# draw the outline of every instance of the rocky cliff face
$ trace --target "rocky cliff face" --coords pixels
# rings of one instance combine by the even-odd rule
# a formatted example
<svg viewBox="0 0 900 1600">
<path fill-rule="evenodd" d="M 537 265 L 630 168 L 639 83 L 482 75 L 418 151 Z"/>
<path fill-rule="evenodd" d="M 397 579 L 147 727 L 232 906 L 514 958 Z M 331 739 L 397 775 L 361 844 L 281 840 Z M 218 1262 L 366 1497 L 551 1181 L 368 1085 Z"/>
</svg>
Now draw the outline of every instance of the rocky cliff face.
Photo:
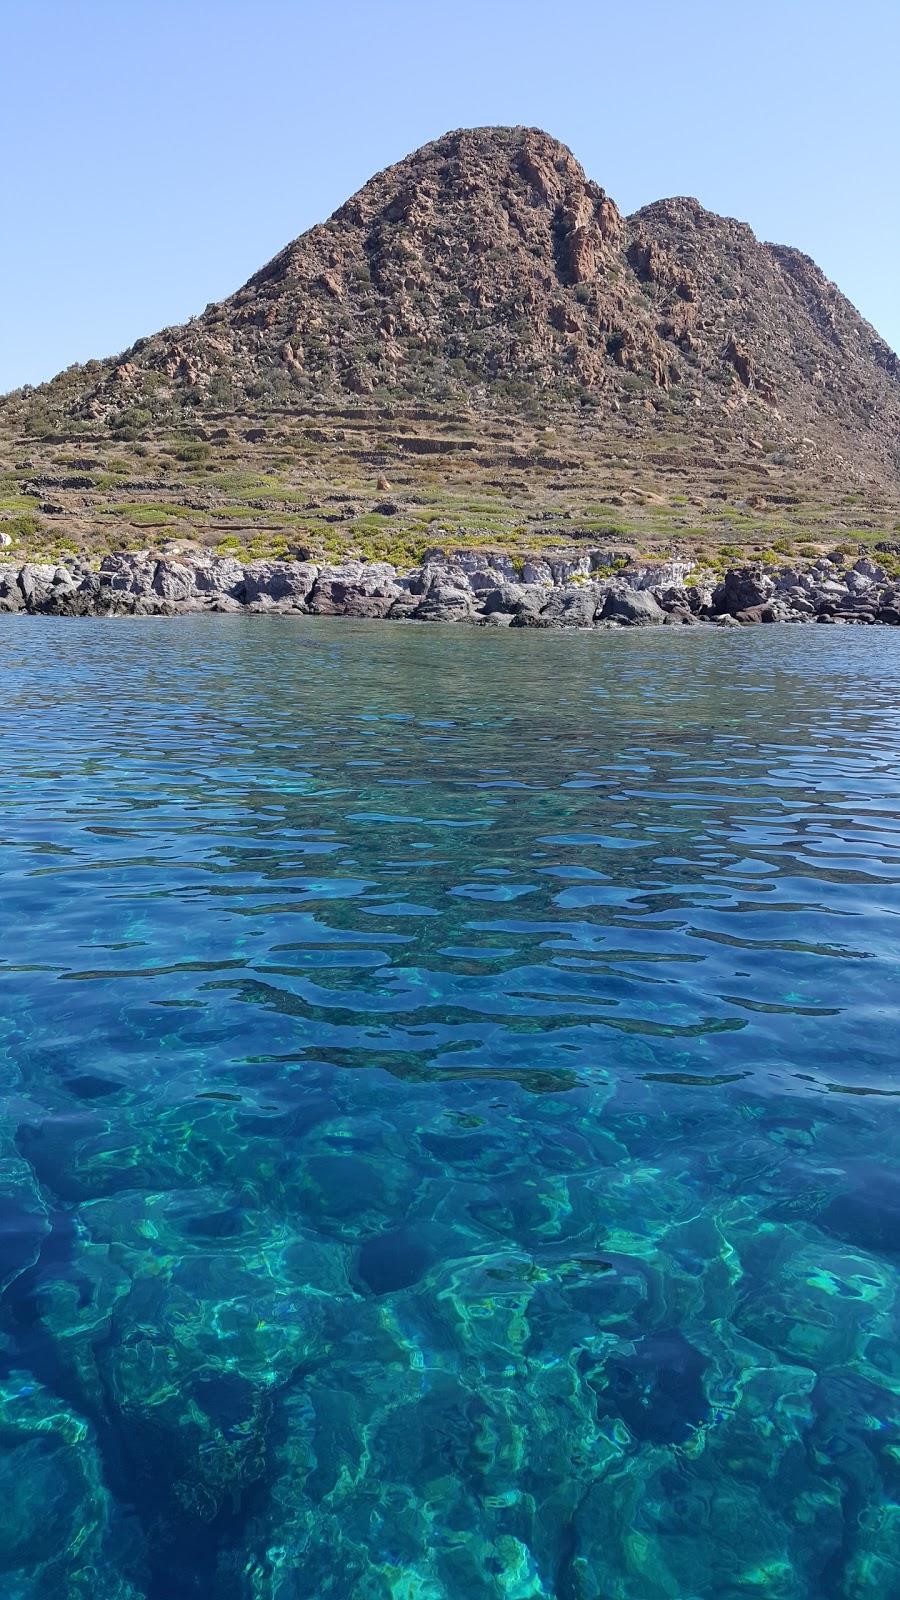
<svg viewBox="0 0 900 1600">
<path fill-rule="evenodd" d="M 760 243 L 747 225 L 709 213 L 691 198 L 657 202 L 630 218 L 629 259 L 655 301 L 658 332 L 681 351 L 688 368 L 704 382 L 725 383 L 724 405 L 739 408 L 741 387 L 756 404 L 760 425 L 776 429 L 787 424 L 810 431 L 816 442 L 850 454 L 859 447 L 889 476 L 900 476 L 900 361 L 807 255 L 788 247 Z"/>
<path fill-rule="evenodd" d="M 231 558 L 186 561 L 158 558 L 149 553 L 106 556 L 97 572 L 81 563 L 0 565 L 0 611 L 61 616 L 171 616 L 212 611 L 293 614 L 550 629 L 773 622 L 900 625 L 900 584 L 865 556 L 850 567 L 842 560 L 823 559 L 804 572 L 785 567 L 775 572 L 760 565 L 731 569 L 720 579 L 683 561 L 611 569 L 606 551 L 594 550 L 577 557 L 565 550 L 514 562 L 501 552 L 435 549 L 417 566 L 403 570 L 387 562 L 347 561 L 331 565 L 307 560 L 240 562 Z"/>
<path fill-rule="evenodd" d="M 805 439 L 833 461 L 847 455 L 884 484 L 900 478 L 900 368 L 896 357 L 810 261 L 795 251 L 759 242 L 747 226 L 706 212 L 694 199 L 663 200 L 626 219 L 564 146 L 538 130 L 493 128 L 452 132 L 375 177 L 328 220 L 292 242 L 238 292 L 185 325 L 140 340 L 117 359 L 71 369 L 40 390 L 9 398 L 6 415 L 25 420 L 36 405 L 58 423 L 114 424 L 126 418 L 259 410 L 366 396 L 492 403 L 553 401 L 612 415 L 628 409 L 638 430 L 709 438 L 723 427 L 793 448 Z"/>
</svg>

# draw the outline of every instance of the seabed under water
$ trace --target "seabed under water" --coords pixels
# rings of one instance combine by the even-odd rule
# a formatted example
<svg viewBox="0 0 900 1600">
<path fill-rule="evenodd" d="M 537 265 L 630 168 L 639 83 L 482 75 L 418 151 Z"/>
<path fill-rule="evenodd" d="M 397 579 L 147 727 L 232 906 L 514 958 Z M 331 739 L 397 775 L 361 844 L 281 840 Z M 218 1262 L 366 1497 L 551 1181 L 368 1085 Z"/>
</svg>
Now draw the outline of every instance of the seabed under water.
<svg viewBox="0 0 900 1600">
<path fill-rule="evenodd" d="M 877 1600 L 900 1594 L 900 1133 L 897 1065 L 900 982 L 900 637 L 885 629 L 559 636 L 206 616 L 193 621 L 0 623 L 0 1084 L 0 1588 L 4 1600 Z"/>
</svg>

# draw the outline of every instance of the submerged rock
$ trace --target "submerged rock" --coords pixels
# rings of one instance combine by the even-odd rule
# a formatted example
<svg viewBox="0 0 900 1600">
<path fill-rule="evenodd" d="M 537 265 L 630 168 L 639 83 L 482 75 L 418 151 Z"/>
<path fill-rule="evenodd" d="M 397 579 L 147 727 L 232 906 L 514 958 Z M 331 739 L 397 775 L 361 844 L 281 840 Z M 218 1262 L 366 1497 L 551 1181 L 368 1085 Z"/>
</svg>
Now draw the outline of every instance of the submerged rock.
<svg viewBox="0 0 900 1600">
<path fill-rule="evenodd" d="M 634 1343 L 633 1349 L 613 1356 L 594 1379 L 600 1415 L 620 1416 L 634 1437 L 645 1442 L 675 1444 L 685 1442 L 709 1414 L 709 1403 L 702 1385 L 708 1362 L 676 1329 L 646 1335 Z"/>
<path fill-rule="evenodd" d="M 35 1381 L 29 1372 L 12 1370 L 0 1386 L 0 1487 L 4 1509 L 0 1522 L 0 1568 L 4 1596 L 50 1600 L 143 1600 L 149 1590 L 138 1520 L 118 1507 L 107 1486 L 96 1433 L 88 1421 Z"/>
</svg>

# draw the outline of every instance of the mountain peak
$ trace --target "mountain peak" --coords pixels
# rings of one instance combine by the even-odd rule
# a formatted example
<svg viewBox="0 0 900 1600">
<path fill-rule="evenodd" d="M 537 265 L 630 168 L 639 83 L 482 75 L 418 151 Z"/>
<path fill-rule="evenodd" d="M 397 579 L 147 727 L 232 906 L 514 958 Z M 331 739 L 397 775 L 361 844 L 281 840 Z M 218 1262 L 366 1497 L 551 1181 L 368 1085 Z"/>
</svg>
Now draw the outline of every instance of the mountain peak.
<svg viewBox="0 0 900 1600">
<path fill-rule="evenodd" d="M 112 425 L 134 411 L 161 421 L 185 413 L 296 408 L 353 394 L 407 400 L 563 404 L 628 413 L 638 434 L 663 416 L 669 429 L 713 434 L 718 426 L 810 438 L 833 456 L 863 454 L 875 473 L 895 480 L 900 469 L 900 384 L 895 357 L 827 279 L 801 253 L 761 243 L 747 225 L 708 211 L 687 196 L 657 201 L 627 219 L 560 140 L 532 127 L 484 127 L 452 130 L 377 174 L 327 219 L 293 241 L 233 295 L 184 326 L 143 339 L 117 359 L 72 370 L 36 393 L 50 415 Z"/>
<path fill-rule="evenodd" d="M 594 204 L 605 201 L 618 218 L 618 212 L 601 189 L 587 179 L 583 170 L 568 148 L 539 129 L 524 127 L 488 127 L 451 131 L 379 173 L 334 213 L 329 222 L 363 227 L 376 221 L 401 222 L 415 212 L 441 208 L 453 212 L 460 209 L 470 217 L 480 210 L 489 215 L 498 208 L 513 216 L 519 206 L 544 211 L 562 206 L 584 210 L 586 218 Z"/>
<path fill-rule="evenodd" d="M 458 179 L 495 183 L 507 172 L 516 172 L 524 161 L 526 167 L 532 162 L 586 181 L 583 170 L 570 149 L 545 131 L 536 127 L 498 125 L 451 130 L 420 147 L 372 178 L 365 188 L 393 175 L 425 177 L 430 170 L 439 170 L 442 181 Z"/>
</svg>

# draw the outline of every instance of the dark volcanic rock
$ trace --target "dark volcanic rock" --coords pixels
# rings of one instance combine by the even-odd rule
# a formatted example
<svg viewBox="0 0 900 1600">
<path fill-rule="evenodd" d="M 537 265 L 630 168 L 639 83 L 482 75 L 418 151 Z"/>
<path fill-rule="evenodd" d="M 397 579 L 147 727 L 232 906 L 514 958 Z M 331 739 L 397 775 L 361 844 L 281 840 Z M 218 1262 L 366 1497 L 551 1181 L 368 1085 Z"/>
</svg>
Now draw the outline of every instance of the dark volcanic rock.
<svg viewBox="0 0 900 1600">
<path fill-rule="evenodd" d="M 729 571 L 721 584 L 715 588 L 712 598 L 712 609 L 715 614 L 727 613 L 735 617 L 753 608 L 763 606 L 773 591 L 773 581 L 763 572 L 745 569 Z"/>
<path fill-rule="evenodd" d="M 547 601 L 541 610 L 542 625 L 553 627 L 588 627 L 592 625 L 605 599 L 605 592 L 596 585 L 586 584 L 543 591 Z"/>
<path fill-rule="evenodd" d="M 228 566 L 229 570 L 222 574 L 223 586 L 219 591 L 250 602 L 258 601 L 264 597 L 276 601 L 290 601 L 302 606 L 307 599 L 318 577 L 318 567 L 307 562 L 261 561 L 253 563 L 244 571 L 235 563 L 239 576 Z"/>
<path fill-rule="evenodd" d="M 163 560 L 158 563 L 152 581 L 152 591 L 162 599 L 172 601 L 187 601 L 196 595 L 195 569 L 186 564 Z"/>
<path fill-rule="evenodd" d="M 602 612 L 602 620 L 615 622 L 628 626 L 644 626 L 664 623 L 665 614 L 658 602 L 649 591 L 626 588 L 617 588 L 608 593 Z"/>
<path fill-rule="evenodd" d="M 485 615 L 496 613 L 512 613 L 529 598 L 529 589 L 521 583 L 504 583 L 483 595 L 483 610 Z"/>
<path fill-rule="evenodd" d="M 401 573 L 391 563 L 350 560 L 338 565 L 318 565 L 306 560 L 257 561 L 244 566 L 234 559 L 159 559 L 144 553 L 107 556 L 95 572 L 80 564 L 0 566 L 0 612 L 21 611 L 61 616 L 115 615 L 166 616 L 200 611 L 282 613 L 419 621 L 461 622 L 548 629 L 659 625 L 682 626 L 712 620 L 722 626 L 811 621 L 864 625 L 900 623 L 900 587 L 878 567 L 871 575 L 859 565 L 845 573 L 825 561 L 808 570 L 756 573 L 745 568 L 728 572 L 713 594 L 703 586 L 686 589 L 664 580 L 652 587 L 652 569 L 642 569 L 640 589 L 613 577 L 590 579 L 563 558 L 525 562 L 521 579 L 504 570 L 503 558 L 432 553 L 423 565 Z M 660 565 L 659 578 L 669 580 L 670 568 Z"/>
</svg>

